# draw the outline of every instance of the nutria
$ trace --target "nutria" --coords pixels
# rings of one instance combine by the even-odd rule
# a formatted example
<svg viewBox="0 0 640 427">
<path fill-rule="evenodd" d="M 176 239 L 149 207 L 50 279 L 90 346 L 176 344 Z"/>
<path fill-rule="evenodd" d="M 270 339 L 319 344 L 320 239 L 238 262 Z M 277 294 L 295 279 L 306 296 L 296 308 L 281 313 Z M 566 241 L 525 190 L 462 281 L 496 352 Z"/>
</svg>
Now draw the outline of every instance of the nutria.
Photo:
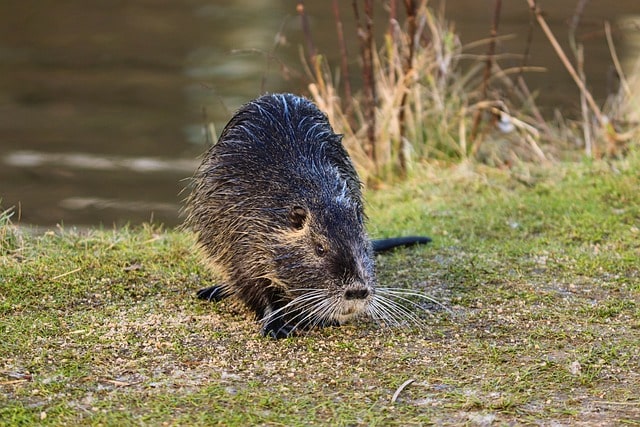
<svg viewBox="0 0 640 427">
<path fill-rule="evenodd" d="M 309 100 L 289 94 L 263 95 L 241 107 L 225 127 L 217 143 L 210 147 L 192 181 L 192 189 L 186 205 L 186 225 L 196 232 L 198 244 L 210 262 L 219 268 L 225 279 L 224 284 L 203 289 L 198 292 L 199 298 L 215 301 L 234 294 L 262 321 L 262 334 L 277 338 L 285 337 L 295 331 L 315 326 L 337 325 L 358 314 L 382 315 L 390 309 L 389 300 L 377 295 L 374 268 L 374 250 L 385 251 L 397 246 L 429 242 L 428 238 L 414 237 L 371 241 L 366 234 L 361 184 L 355 169 L 341 142 L 341 136 L 334 133 L 325 115 Z"/>
</svg>

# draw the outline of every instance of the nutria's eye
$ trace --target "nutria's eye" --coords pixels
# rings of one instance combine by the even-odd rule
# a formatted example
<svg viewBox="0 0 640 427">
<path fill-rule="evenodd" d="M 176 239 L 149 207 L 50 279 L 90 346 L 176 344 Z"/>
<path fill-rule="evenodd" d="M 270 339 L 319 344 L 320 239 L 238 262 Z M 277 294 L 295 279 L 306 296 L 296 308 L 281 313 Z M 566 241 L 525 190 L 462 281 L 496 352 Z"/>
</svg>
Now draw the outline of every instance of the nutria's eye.
<svg viewBox="0 0 640 427">
<path fill-rule="evenodd" d="M 323 257 L 326 253 L 326 248 L 321 244 L 316 244 L 315 251 L 316 255 L 320 257 Z"/>
<path fill-rule="evenodd" d="M 301 230 L 304 226 L 307 216 L 307 212 L 303 207 L 295 206 L 290 210 L 289 214 L 289 218 L 290 224 L 293 228 L 297 230 Z"/>
</svg>

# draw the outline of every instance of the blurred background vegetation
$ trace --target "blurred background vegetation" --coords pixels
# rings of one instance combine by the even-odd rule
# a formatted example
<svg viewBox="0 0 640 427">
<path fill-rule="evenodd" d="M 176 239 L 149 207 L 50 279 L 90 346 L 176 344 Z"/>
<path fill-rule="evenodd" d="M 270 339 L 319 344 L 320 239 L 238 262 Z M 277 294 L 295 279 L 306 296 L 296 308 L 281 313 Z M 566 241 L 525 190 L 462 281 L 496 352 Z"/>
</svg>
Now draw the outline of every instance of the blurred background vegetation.
<svg viewBox="0 0 640 427">
<path fill-rule="evenodd" d="M 636 0 L 609 2 L 577 0 L 568 2 L 436 1 L 363 0 L 340 2 L 195 0 L 147 2 L 143 1 L 92 3 L 72 0 L 61 3 L 11 0 L 0 3 L 0 203 L 4 210 L 13 208 L 13 222 L 48 226 L 53 224 L 106 225 L 155 221 L 171 226 L 178 224 L 182 190 L 206 147 L 240 105 L 264 92 L 288 91 L 312 97 L 329 116 L 337 132 L 341 133 L 367 184 L 373 189 L 409 175 L 422 164 L 482 163 L 505 169 L 586 157 L 620 157 L 637 142 L 638 106 L 630 95 L 639 87 L 635 62 L 640 46 L 640 26 Z"/>
</svg>

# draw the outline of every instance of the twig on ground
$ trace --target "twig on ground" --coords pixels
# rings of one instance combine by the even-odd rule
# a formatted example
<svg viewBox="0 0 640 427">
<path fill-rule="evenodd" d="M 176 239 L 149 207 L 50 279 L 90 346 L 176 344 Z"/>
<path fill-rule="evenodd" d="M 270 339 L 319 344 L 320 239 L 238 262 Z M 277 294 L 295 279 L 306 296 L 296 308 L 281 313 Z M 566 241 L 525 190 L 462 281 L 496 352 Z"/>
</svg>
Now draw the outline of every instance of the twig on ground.
<svg viewBox="0 0 640 427">
<path fill-rule="evenodd" d="M 56 280 L 67 276 L 77 272 L 81 270 L 82 268 L 80 267 L 73 270 L 57 275 L 51 278 L 50 280 Z"/>
<path fill-rule="evenodd" d="M 395 403 L 397 400 L 401 392 L 409 385 L 415 381 L 415 379 L 408 379 L 400 385 L 393 395 L 391 401 L 391 403 Z"/>
</svg>

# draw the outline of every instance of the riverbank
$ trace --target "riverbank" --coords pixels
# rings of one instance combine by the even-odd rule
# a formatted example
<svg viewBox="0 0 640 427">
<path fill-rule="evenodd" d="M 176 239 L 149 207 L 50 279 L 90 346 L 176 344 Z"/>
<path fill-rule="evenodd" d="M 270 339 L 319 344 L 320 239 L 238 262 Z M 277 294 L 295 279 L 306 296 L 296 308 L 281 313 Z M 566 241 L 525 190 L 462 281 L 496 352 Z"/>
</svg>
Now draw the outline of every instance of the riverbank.
<svg viewBox="0 0 640 427">
<path fill-rule="evenodd" d="M 419 169 L 408 181 L 366 194 L 371 235 L 427 234 L 435 240 L 431 246 L 399 250 L 378 258 L 379 285 L 407 288 L 430 295 L 452 310 L 451 314 L 433 307 L 423 317 L 423 328 L 392 329 L 363 321 L 281 341 L 260 338 L 257 325 L 231 303 L 209 304 L 194 299 L 194 291 L 218 280 L 201 266 L 194 252 L 190 233 L 154 226 L 76 231 L 62 227 L 37 236 L 19 232 L 6 223 L 0 230 L 0 253 L 0 425 L 213 425 L 265 424 L 270 425 L 384 425 L 525 423 L 606 425 L 633 424 L 640 418 L 640 350 L 637 344 L 640 321 L 640 158 L 634 153 L 622 161 L 556 164 L 506 172 L 469 164 Z"/>
</svg>

